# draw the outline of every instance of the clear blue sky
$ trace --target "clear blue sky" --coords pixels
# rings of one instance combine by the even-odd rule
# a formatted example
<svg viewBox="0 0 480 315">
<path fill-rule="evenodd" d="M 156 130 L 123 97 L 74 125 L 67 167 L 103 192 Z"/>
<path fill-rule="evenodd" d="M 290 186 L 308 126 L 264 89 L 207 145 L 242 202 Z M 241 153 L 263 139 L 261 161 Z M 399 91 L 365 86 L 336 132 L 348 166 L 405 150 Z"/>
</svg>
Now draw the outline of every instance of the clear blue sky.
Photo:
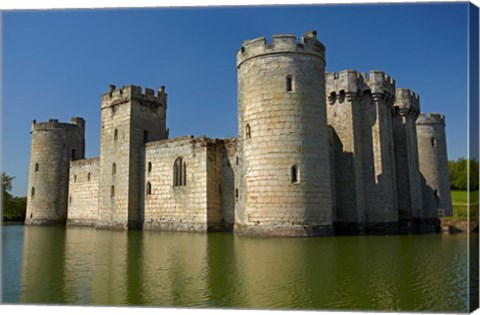
<svg viewBox="0 0 480 315">
<path fill-rule="evenodd" d="M 179 9 L 134 9 L 30 11 L 3 12 L 3 118 L 3 170 L 16 177 L 12 193 L 16 195 L 26 195 L 27 185 L 31 120 L 44 121 L 54 117 L 67 122 L 73 116 L 83 116 L 87 122 L 86 144 L 88 157 L 99 156 L 100 112 L 100 95 L 106 92 L 110 83 L 119 86 L 131 84 L 154 88 L 164 85 L 169 96 L 167 118 L 171 137 L 193 134 L 219 138 L 237 136 L 237 96 L 235 54 L 243 40 L 283 33 L 302 35 L 306 30 L 318 30 L 318 37 L 327 48 L 327 72 L 354 69 L 367 72 L 373 69 L 383 70 L 396 79 L 397 87 L 409 88 L 420 94 L 422 111 L 446 113 L 449 159 L 455 159 L 467 155 L 467 23 L 468 3 L 448 4 L 333 5 L 267 7 L 230 7 Z"/>
</svg>

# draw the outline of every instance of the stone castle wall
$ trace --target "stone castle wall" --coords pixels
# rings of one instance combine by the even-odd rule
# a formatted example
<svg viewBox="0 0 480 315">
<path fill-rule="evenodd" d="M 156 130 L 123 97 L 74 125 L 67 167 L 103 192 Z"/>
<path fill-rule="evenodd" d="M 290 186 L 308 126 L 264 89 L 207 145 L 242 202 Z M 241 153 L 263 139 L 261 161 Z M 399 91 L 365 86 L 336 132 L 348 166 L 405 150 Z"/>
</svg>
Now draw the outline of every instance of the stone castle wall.
<svg viewBox="0 0 480 315">
<path fill-rule="evenodd" d="M 33 122 L 26 224 L 47 224 L 54 223 L 124 229 L 140 228 L 179 231 L 198 231 L 235 230 L 237 234 L 288 236 L 328 235 L 346 230 L 359 233 L 366 231 L 395 232 L 417 220 L 420 225 L 435 221 L 438 214 L 451 215 L 451 205 L 444 117 L 438 114 L 419 115 L 419 96 L 407 89 L 395 89 L 395 79 L 376 69 L 367 74 L 351 70 L 325 74 L 325 47 L 317 38 L 314 30 L 297 39 L 295 35 L 275 35 L 269 43 L 264 37 L 245 41 L 237 53 L 238 97 L 238 139 L 214 139 L 189 136 L 169 140 L 166 125 L 167 95 L 163 86 L 157 91 L 132 85 L 119 88 L 112 86 L 101 98 L 100 157 L 85 160 L 84 120 L 75 116 L 70 123 L 59 123 L 57 119 L 42 123 Z"/>
<path fill-rule="evenodd" d="M 443 114 L 431 113 L 429 115 L 421 114 L 416 121 L 419 156 L 419 165 L 422 178 L 423 188 L 422 194 L 423 198 L 423 206 L 425 213 L 424 215 L 428 217 L 436 217 L 439 215 L 452 216 L 452 209 L 450 185 L 448 170 L 448 162 L 445 129 L 445 118 Z M 437 208 L 439 213 L 437 215 Z"/>
<path fill-rule="evenodd" d="M 366 227 L 372 229 L 391 229 L 398 221 L 396 198 L 395 167 L 394 163 L 391 114 L 393 109 L 392 104 L 394 99 L 395 83 L 392 78 L 380 71 L 371 71 L 368 75 L 351 70 L 345 70 L 338 73 L 326 73 L 327 120 L 332 129 L 332 145 L 335 173 L 336 206 L 335 208 L 337 229 L 362 230 Z"/>
<path fill-rule="evenodd" d="M 396 89 L 395 111 L 393 119 L 394 127 L 394 138 L 397 188 L 398 200 L 399 220 L 406 221 L 425 217 L 422 210 L 422 188 L 419 167 L 419 163 L 416 124 L 415 123 L 420 112 L 419 96 L 408 89 Z"/>
<path fill-rule="evenodd" d="M 221 150 L 221 146 L 210 139 L 188 136 L 184 137 L 147 143 L 145 155 L 145 182 L 142 186 L 142 193 L 145 197 L 144 205 L 141 209 L 144 213 L 144 229 L 153 229 L 183 231 L 203 231 L 220 229 L 222 224 L 221 199 L 218 190 L 221 182 L 220 169 L 215 169 L 221 165 L 221 155 L 217 154 L 216 149 Z M 186 174 L 186 180 L 175 178 L 175 161 L 180 161 L 183 169 L 180 173 L 182 177 Z"/>
<path fill-rule="evenodd" d="M 265 38 L 261 38 L 245 42 L 237 54 L 240 163 L 239 184 L 235 231 L 242 234 L 301 235 L 328 234 L 332 232 L 330 177 L 330 161 L 325 108 L 324 47 L 316 38 L 316 32 L 309 32 L 303 36 L 300 44 L 294 35 L 274 35 L 271 44 L 267 44 Z"/>
<path fill-rule="evenodd" d="M 144 146 L 145 142 L 163 139 L 167 137 L 166 122 L 166 97 L 163 86 L 156 94 L 152 89 L 145 89 L 144 93 L 139 86 L 127 86 L 117 89 L 112 85 L 110 92 L 102 95 L 102 124 L 100 146 L 100 182 L 99 219 L 97 225 L 101 227 L 112 227 L 116 228 L 139 227 L 142 220 L 141 214 L 138 210 L 140 206 L 140 187 L 143 182 L 142 173 Z"/>
<path fill-rule="evenodd" d="M 99 158 L 92 158 L 73 161 L 70 162 L 69 194 L 68 205 L 68 214 L 67 225 L 76 225 L 93 226 L 96 224 L 98 213 L 98 204 L 99 198 L 98 194 L 99 184 Z"/>
<path fill-rule="evenodd" d="M 65 223 L 67 216 L 67 207 L 69 175 L 69 161 L 84 157 L 84 133 L 85 123 L 83 119 L 77 117 L 73 117 L 70 123 L 60 123 L 57 119 L 52 119 L 47 122 L 38 123 L 34 120 L 32 124 L 31 137 L 32 138 L 29 169 L 29 177 L 27 207 L 25 224 L 46 224 Z"/>
</svg>

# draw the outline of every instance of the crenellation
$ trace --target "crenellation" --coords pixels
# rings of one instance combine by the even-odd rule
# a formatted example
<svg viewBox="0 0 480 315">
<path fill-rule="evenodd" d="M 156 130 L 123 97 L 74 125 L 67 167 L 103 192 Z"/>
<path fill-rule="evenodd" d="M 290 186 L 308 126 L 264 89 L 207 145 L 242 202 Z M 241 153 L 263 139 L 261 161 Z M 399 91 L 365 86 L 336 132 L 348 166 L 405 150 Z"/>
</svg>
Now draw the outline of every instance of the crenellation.
<svg viewBox="0 0 480 315">
<path fill-rule="evenodd" d="M 310 54 L 318 56 L 324 60 L 325 48 L 323 44 L 316 38 L 316 31 L 309 31 L 303 35 L 298 42 L 296 35 L 284 34 L 272 36 L 272 43 L 268 44 L 266 38 L 262 37 L 251 40 L 245 41 L 237 53 L 237 68 L 246 61 L 252 58 L 260 56 L 265 56 L 287 52 L 294 52 L 302 54 Z"/>
<path fill-rule="evenodd" d="M 101 97 L 100 157 L 85 159 L 85 119 L 73 116 L 68 124 L 53 118 L 46 122 L 32 121 L 31 130 L 32 137 L 26 224 L 62 224 L 114 229 L 148 229 L 191 232 L 232 231 L 241 235 L 274 236 L 311 236 L 367 232 L 394 233 L 430 222 L 435 225 L 439 215 L 451 215 L 445 133 L 445 117 L 441 114 L 420 114 L 420 96 L 408 88 L 395 88 L 395 79 L 382 71 L 359 72 L 353 69 L 325 73 L 325 46 L 318 40 L 316 31 L 309 31 L 300 37 L 290 34 L 273 35 L 270 42 L 264 37 L 245 41 L 236 54 L 238 83 L 238 137 L 223 139 L 189 135 L 170 139 L 166 124 L 167 94 L 163 85 L 156 90 L 133 85 L 117 87 L 112 83 Z"/>
</svg>

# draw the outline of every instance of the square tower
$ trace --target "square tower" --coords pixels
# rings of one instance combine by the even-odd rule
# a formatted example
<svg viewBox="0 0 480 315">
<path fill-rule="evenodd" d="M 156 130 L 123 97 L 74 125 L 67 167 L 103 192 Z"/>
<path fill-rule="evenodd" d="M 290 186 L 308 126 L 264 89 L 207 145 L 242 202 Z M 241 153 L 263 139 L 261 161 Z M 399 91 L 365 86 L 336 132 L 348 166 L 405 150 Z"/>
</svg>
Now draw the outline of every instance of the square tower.
<svg viewBox="0 0 480 315">
<path fill-rule="evenodd" d="M 117 89 L 111 84 L 109 92 L 101 96 L 101 132 L 100 157 L 99 209 L 97 227 L 115 228 L 122 229 L 141 227 L 143 217 L 140 211 L 140 204 L 143 200 L 143 179 L 145 142 L 165 139 L 169 136 L 166 127 L 166 117 L 167 97 L 163 85 L 156 94 L 153 89 L 147 89 L 142 93 L 141 87 L 131 85 Z"/>
</svg>

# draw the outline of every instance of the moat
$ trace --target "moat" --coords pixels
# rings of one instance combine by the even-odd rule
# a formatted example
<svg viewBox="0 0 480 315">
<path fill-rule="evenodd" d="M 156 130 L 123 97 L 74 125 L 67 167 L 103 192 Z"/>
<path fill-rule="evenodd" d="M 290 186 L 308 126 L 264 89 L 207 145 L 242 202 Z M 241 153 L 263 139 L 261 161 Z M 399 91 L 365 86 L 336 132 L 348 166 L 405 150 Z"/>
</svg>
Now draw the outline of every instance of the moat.
<svg viewBox="0 0 480 315">
<path fill-rule="evenodd" d="M 242 237 L 229 233 L 191 233 L 148 231 L 119 231 L 72 227 L 46 227 L 12 225 L 3 227 L 2 267 L 3 304 L 136 305 L 168 307 L 257 309 L 369 310 L 454 312 L 466 312 L 468 304 L 467 233 L 457 234 L 333 237 L 307 238 L 264 238 Z M 478 241 L 478 234 L 474 232 L 471 237 Z"/>
</svg>

